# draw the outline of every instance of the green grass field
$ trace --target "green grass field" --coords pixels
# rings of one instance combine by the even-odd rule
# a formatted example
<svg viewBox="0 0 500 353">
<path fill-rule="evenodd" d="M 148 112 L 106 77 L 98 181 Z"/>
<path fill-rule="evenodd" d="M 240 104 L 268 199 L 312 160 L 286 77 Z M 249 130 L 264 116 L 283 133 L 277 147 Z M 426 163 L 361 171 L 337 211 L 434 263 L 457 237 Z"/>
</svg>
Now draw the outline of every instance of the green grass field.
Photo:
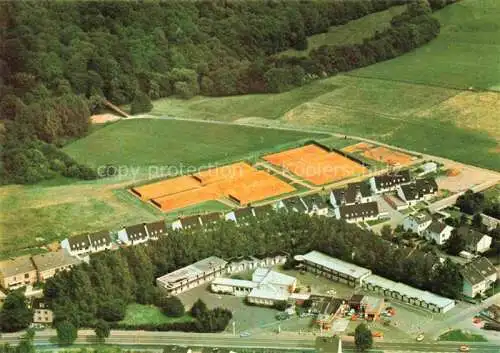
<svg viewBox="0 0 500 353">
<path fill-rule="evenodd" d="M 487 342 L 487 339 L 483 336 L 478 334 L 474 334 L 462 331 L 463 330 L 451 330 L 439 336 L 438 340 L 442 341 L 446 341 L 469 342 Z"/>
<path fill-rule="evenodd" d="M 70 235 L 107 229 L 112 230 L 117 230 L 122 226 L 158 220 L 163 217 L 161 212 L 143 203 L 121 188 L 126 184 L 108 181 L 96 181 L 92 182 L 77 182 L 72 184 L 20 186 L 16 185 L 0 187 L 0 206 L 2 213 L 0 220 L 0 259 L 24 253 L 35 253 L 43 251 L 43 245 L 55 241 L 59 241 Z"/>
<path fill-rule="evenodd" d="M 223 98 L 206 98 L 198 97 L 187 101 L 168 99 L 155 102 L 154 114 L 169 114 L 184 117 L 230 121 L 244 121 L 249 124 L 290 125 L 300 128 L 308 127 L 365 137 L 406 148 L 492 169 L 500 170 L 500 93 L 494 91 L 480 92 L 467 90 L 472 87 L 496 90 L 500 84 L 500 23 L 495 20 L 500 14 L 500 1 L 490 0 L 464 0 L 434 13 L 442 24 L 442 31 L 436 40 L 414 51 L 395 59 L 380 63 L 345 74 L 317 81 L 285 93 L 264 95 L 251 95 Z"/>
<path fill-rule="evenodd" d="M 334 26 L 330 27 L 328 32 L 315 35 L 308 37 L 308 49 L 299 51 L 299 50 L 290 49 L 280 53 L 280 55 L 295 56 L 305 56 L 313 49 L 317 48 L 323 45 L 340 45 L 362 43 L 363 39 L 373 36 L 376 31 L 382 31 L 390 26 L 390 21 L 394 16 L 403 12 L 406 6 L 395 6 L 387 10 L 371 14 L 356 20 L 351 21 L 345 25 L 339 26 Z"/>
<path fill-rule="evenodd" d="M 111 164 L 119 166 L 139 166 L 174 167 L 170 170 L 186 171 L 190 168 L 208 167 L 212 163 L 226 160 L 230 161 L 275 149 L 282 145 L 307 139 L 314 135 L 307 133 L 250 127 L 182 121 L 151 119 L 131 119 L 118 122 L 110 125 L 84 138 L 74 142 L 64 148 L 67 153 L 78 161 L 96 167 L 102 165 Z M 318 139 L 327 136 L 318 134 Z"/>
<path fill-rule="evenodd" d="M 278 119 L 284 114 L 298 105 L 309 101 L 323 94 L 327 91 L 333 90 L 339 87 L 327 82 L 315 82 L 309 85 L 295 89 L 291 91 L 279 94 L 259 94 L 225 97 L 196 97 L 187 101 L 182 99 L 168 98 L 155 101 L 153 110 L 149 113 L 156 116 L 175 116 L 185 118 L 194 119 L 228 121 L 233 121 L 240 118 L 255 117 L 270 119 Z"/>
<path fill-rule="evenodd" d="M 355 71 L 351 75 L 398 81 L 402 81 L 447 87 L 466 89 L 470 87 L 500 91 L 500 21 L 500 2 L 496 0 L 464 0 L 434 13 L 441 23 L 441 32 L 437 39 L 411 53 L 392 60 Z"/>
<path fill-rule="evenodd" d="M 130 304 L 127 308 L 125 318 L 119 323 L 132 325 L 151 324 L 160 324 L 178 322 L 186 322 L 191 321 L 194 319 L 187 315 L 178 318 L 168 317 L 163 314 L 157 307 L 153 306 L 137 304 Z"/>
</svg>

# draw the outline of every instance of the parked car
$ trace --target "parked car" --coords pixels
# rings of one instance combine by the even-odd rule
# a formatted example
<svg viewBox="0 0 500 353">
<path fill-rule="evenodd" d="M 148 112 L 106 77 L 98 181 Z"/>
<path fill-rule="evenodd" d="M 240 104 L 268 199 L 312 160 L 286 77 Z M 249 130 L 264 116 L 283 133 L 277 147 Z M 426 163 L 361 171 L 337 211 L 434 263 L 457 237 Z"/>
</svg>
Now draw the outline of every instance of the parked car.
<svg viewBox="0 0 500 353">
<path fill-rule="evenodd" d="M 281 312 L 276 315 L 276 319 L 279 320 L 287 320 L 290 316 L 289 314 L 285 312 Z"/>
<path fill-rule="evenodd" d="M 250 332 L 246 331 L 242 331 L 244 332 L 240 332 L 240 337 L 249 337 L 251 336 Z"/>
<path fill-rule="evenodd" d="M 420 334 L 416 337 L 416 341 L 419 342 L 423 341 L 425 337 L 424 338 L 424 334 Z"/>
<path fill-rule="evenodd" d="M 462 352 L 468 352 L 470 351 L 470 347 L 466 345 L 462 345 L 459 347 L 459 351 Z"/>
</svg>

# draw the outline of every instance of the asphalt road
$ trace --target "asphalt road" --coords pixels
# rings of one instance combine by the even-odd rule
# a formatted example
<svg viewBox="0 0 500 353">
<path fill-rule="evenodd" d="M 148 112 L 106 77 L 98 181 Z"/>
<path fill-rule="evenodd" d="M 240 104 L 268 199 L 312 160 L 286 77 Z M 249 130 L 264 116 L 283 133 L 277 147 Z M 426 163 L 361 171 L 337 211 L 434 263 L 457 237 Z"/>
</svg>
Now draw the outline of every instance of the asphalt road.
<svg viewBox="0 0 500 353">
<path fill-rule="evenodd" d="M 500 302 L 500 293 L 493 296 L 488 298 L 479 304 L 471 306 L 469 309 L 463 310 L 456 314 L 436 321 L 425 328 L 424 333 L 428 339 L 435 339 L 450 327 L 453 327 L 454 324 L 461 322 L 465 320 L 471 320 L 475 314 L 493 304 Z M 500 342 L 497 342 L 497 347 L 499 347 L 497 352 L 500 352 Z"/>
<path fill-rule="evenodd" d="M 273 335 L 258 335 L 247 337 L 234 336 L 230 334 L 209 334 L 174 332 L 119 331 L 114 330 L 106 342 L 108 344 L 121 346 L 148 347 L 156 347 L 164 345 L 177 345 L 195 347 L 262 348 L 313 350 L 315 346 L 315 336 L 304 336 L 287 334 Z M 413 341 L 387 342 L 375 342 L 373 349 L 378 350 L 401 352 L 409 351 L 420 352 L 457 352 L 461 343 L 453 342 L 417 342 Z M 471 352 L 486 353 L 498 353 L 500 349 L 500 344 L 488 342 L 477 342 L 468 344 L 471 348 Z M 51 339 L 56 335 L 54 330 L 38 331 L 35 336 L 35 345 L 39 347 L 53 347 L 54 345 Z M 90 330 L 80 330 L 78 338 L 74 343 L 78 345 L 95 343 L 95 333 Z M 6 343 L 17 344 L 19 334 L 4 334 L 0 339 L 0 344 Z M 354 350 L 354 342 L 343 342 L 343 346 L 348 351 Z"/>
<path fill-rule="evenodd" d="M 274 335 L 265 335 L 245 337 L 234 336 L 230 334 L 206 334 L 200 333 L 166 332 L 128 331 L 119 331 L 113 330 L 110 337 L 105 340 L 107 344 L 126 346 L 143 346 L 176 345 L 210 347 L 258 348 L 266 348 L 309 349 L 314 349 L 315 336 L 280 336 L 280 340 Z M 37 346 L 44 346 L 53 345 L 51 338 L 56 336 L 55 330 L 44 330 L 36 333 L 34 343 Z M 77 339 L 73 344 L 91 344 L 95 342 L 95 333 L 90 330 L 80 330 Z M 13 344 L 17 344 L 19 334 L 4 334 L 0 339 L 0 344 L 6 343 Z"/>
</svg>

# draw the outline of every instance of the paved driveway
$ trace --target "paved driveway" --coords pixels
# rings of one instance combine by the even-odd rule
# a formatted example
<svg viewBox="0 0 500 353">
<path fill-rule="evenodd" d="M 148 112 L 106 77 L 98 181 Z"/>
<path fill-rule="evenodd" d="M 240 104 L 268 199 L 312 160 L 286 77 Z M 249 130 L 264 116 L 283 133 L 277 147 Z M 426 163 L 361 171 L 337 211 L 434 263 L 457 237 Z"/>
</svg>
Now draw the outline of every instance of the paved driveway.
<svg viewBox="0 0 500 353">
<path fill-rule="evenodd" d="M 401 224 L 406 216 L 400 212 L 391 207 L 385 200 L 381 195 L 375 195 L 373 200 L 377 201 L 380 212 L 387 212 L 388 216 L 390 220 L 386 222 L 377 224 L 370 228 L 376 233 L 380 233 L 381 228 L 386 224 L 390 225 L 394 229 L 397 225 Z"/>
</svg>

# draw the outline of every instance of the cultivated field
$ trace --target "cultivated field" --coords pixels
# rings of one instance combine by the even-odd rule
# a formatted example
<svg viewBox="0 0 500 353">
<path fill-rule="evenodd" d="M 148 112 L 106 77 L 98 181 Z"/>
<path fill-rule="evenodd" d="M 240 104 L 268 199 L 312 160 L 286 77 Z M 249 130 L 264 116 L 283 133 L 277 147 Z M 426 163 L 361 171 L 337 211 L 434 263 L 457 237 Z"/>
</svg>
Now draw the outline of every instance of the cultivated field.
<svg viewBox="0 0 500 353">
<path fill-rule="evenodd" d="M 302 128 L 306 126 L 370 138 L 425 153 L 433 154 L 493 169 L 500 169 L 500 127 L 500 104 L 498 58 L 500 54 L 500 26 L 497 20 L 500 15 L 500 0 L 463 0 L 435 13 L 442 23 L 441 34 L 431 43 L 401 57 L 342 75 L 321 80 L 282 94 L 256 95 L 222 98 L 196 98 L 186 101 L 167 99 L 156 102 L 153 113 L 158 115 L 167 114 L 183 117 L 242 122 L 275 125 L 283 124 L 292 125 Z M 488 92 L 468 91 L 469 87 L 493 90 Z"/>
</svg>

